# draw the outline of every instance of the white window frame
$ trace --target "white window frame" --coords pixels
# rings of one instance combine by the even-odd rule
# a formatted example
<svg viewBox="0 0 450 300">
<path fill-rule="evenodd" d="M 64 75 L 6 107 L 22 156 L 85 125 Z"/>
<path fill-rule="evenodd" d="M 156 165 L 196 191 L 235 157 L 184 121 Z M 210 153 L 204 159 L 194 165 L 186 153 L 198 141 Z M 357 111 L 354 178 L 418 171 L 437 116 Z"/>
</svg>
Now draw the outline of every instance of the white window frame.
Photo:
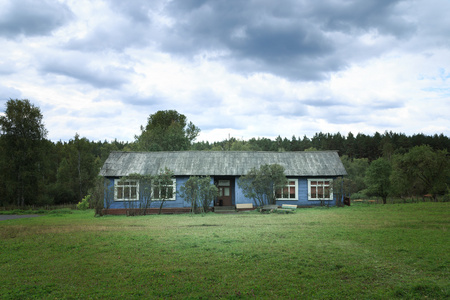
<svg viewBox="0 0 450 300">
<path fill-rule="evenodd" d="M 334 200 L 333 187 L 333 179 L 329 178 L 311 178 L 313 179 L 308 179 L 308 200 L 311 201 L 324 201 Z M 328 188 L 329 186 L 330 194 L 328 198 L 320 198 L 314 197 L 311 194 L 311 187 L 313 186 L 317 186 L 315 187 L 321 186 L 320 184 L 312 185 L 312 182 L 325 182 L 328 181 L 329 183 Z M 316 194 L 315 196 L 317 196 L 317 192 Z"/>
<path fill-rule="evenodd" d="M 298 199 L 298 179 L 290 178 L 288 178 L 288 183 L 284 188 L 288 187 L 288 192 L 290 187 L 294 187 L 295 189 L 295 198 L 276 198 L 276 200 L 282 200 L 293 201 L 297 201 Z M 291 182 L 294 181 L 294 185 L 289 185 L 289 182 Z M 290 195 L 289 191 L 288 193 L 288 197 Z M 275 192 L 276 194 L 276 191 Z"/>
<path fill-rule="evenodd" d="M 137 180 L 130 180 L 114 179 L 114 200 L 117 201 L 138 201 L 139 199 L 139 181 Z M 131 196 L 131 192 L 133 187 L 137 188 L 136 189 L 135 197 L 133 199 Z M 123 194 L 126 188 L 130 189 L 129 190 L 128 197 L 126 197 Z M 122 195 L 119 195 L 118 192 L 121 187 L 122 189 Z M 127 184 L 120 184 L 122 183 L 129 183 Z"/>
<path fill-rule="evenodd" d="M 173 190 L 172 194 L 172 198 L 168 198 L 164 200 L 168 201 L 172 201 L 176 200 L 176 178 L 172 178 L 172 186 L 171 186 Z M 163 200 L 160 198 L 160 194 L 159 193 L 158 197 L 155 197 L 154 187 L 152 184 L 152 201 L 158 201 Z M 166 188 L 168 187 L 167 185 Z"/>
</svg>

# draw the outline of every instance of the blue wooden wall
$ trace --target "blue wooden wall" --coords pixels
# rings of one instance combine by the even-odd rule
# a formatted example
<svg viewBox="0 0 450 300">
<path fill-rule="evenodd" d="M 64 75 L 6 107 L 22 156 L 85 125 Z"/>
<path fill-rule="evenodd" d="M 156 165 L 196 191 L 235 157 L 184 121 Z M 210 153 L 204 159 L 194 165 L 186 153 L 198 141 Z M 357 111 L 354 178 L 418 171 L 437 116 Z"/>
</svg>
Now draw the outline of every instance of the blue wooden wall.
<svg viewBox="0 0 450 300">
<path fill-rule="evenodd" d="M 319 206 L 321 205 L 320 201 L 308 201 L 308 178 L 301 177 L 297 177 L 298 181 L 298 200 L 277 200 L 277 205 L 289 204 L 301 206 Z M 180 189 L 186 182 L 190 178 L 187 176 L 176 176 L 176 186 L 177 192 L 175 200 L 166 200 L 163 207 L 166 208 L 171 208 L 190 207 L 190 204 L 183 199 L 178 193 Z M 234 191 L 232 199 L 232 205 L 248 203 L 255 205 L 252 199 L 247 199 L 238 185 L 238 177 L 236 177 L 234 181 Z M 110 205 L 110 209 L 122 209 L 127 208 L 127 201 L 116 201 L 112 200 Z M 109 187 L 113 192 L 114 188 L 114 178 L 109 178 Z M 151 208 L 159 208 L 160 204 L 160 201 L 155 201 L 151 203 Z M 330 201 L 324 201 L 325 204 L 336 205 L 336 196 L 334 196 L 334 200 Z M 214 178 L 211 178 L 211 183 L 214 183 Z"/>
</svg>

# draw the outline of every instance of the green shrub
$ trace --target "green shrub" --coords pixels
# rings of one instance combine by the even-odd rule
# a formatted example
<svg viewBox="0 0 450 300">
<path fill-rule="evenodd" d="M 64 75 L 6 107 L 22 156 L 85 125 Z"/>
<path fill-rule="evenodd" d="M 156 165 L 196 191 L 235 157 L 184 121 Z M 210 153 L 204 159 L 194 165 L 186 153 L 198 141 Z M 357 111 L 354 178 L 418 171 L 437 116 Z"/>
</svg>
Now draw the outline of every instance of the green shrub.
<svg viewBox="0 0 450 300">
<path fill-rule="evenodd" d="M 91 196 L 89 195 L 85 196 L 82 200 L 82 201 L 77 204 L 77 209 L 82 210 L 87 210 L 89 207 L 89 201 Z"/>
<path fill-rule="evenodd" d="M 442 199 L 442 202 L 450 202 L 450 187 L 447 187 L 447 190 L 445 194 Z"/>
<path fill-rule="evenodd" d="M 353 200 L 358 199 L 366 199 L 368 198 L 366 194 L 362 192 L 356 192 L 358 193 L 354 193 L 349 197 Z"/>
</svg>

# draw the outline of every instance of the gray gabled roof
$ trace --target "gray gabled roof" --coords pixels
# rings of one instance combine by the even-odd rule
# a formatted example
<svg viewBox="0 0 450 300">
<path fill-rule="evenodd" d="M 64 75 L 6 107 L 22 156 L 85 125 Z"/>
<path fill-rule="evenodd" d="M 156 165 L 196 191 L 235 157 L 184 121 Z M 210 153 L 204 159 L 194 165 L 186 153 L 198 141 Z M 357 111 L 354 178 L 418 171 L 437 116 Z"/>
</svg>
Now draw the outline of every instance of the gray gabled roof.
<svg viewBox="0 0 450 300">
<path fill-rule="evenodd" d="M 177 152 L 112 152 L 104 164 L 99 174 L 106 177 L 121 177 L 134 173 L 155 175 L 162 169 L 166 167 L 175 173 L 175 175 L 199 176 L 203 175 L 218 176 L 236 176 L 245 175 L 251 168 L 258 168 L 262 165 L 267 164 L 278 164 L 284 166 L 286 176 L 338 176 L 347 174 L 345 169 L 336 151 L 281 152 L 259 152 L 237 151 L 181 151 Z"/>
</svg>

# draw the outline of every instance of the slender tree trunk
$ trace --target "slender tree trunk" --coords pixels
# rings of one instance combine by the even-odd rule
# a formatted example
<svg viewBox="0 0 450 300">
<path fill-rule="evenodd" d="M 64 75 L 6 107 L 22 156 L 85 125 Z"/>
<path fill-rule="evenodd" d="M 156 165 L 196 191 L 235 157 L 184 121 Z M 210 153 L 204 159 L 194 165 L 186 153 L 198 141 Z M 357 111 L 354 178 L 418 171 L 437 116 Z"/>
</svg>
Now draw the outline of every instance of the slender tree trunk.
<svg viewBox="0 0 450 300">
<path fill-rule="evenodd" d="M 165 200 L 162 200 L 160 206 L 158 214 L 161 215 L 162 211 L 162 208 L 164 204 Z"/>
<path fill-rule="evenodd" d="M 79 150 L 78 151 L 78 163 L 77 165 L 78 169 L 79 185 L 79 201 L 83 200 L 82 199 L 82 187 L 81 170 L 81 154 Z"/>
</svg>

